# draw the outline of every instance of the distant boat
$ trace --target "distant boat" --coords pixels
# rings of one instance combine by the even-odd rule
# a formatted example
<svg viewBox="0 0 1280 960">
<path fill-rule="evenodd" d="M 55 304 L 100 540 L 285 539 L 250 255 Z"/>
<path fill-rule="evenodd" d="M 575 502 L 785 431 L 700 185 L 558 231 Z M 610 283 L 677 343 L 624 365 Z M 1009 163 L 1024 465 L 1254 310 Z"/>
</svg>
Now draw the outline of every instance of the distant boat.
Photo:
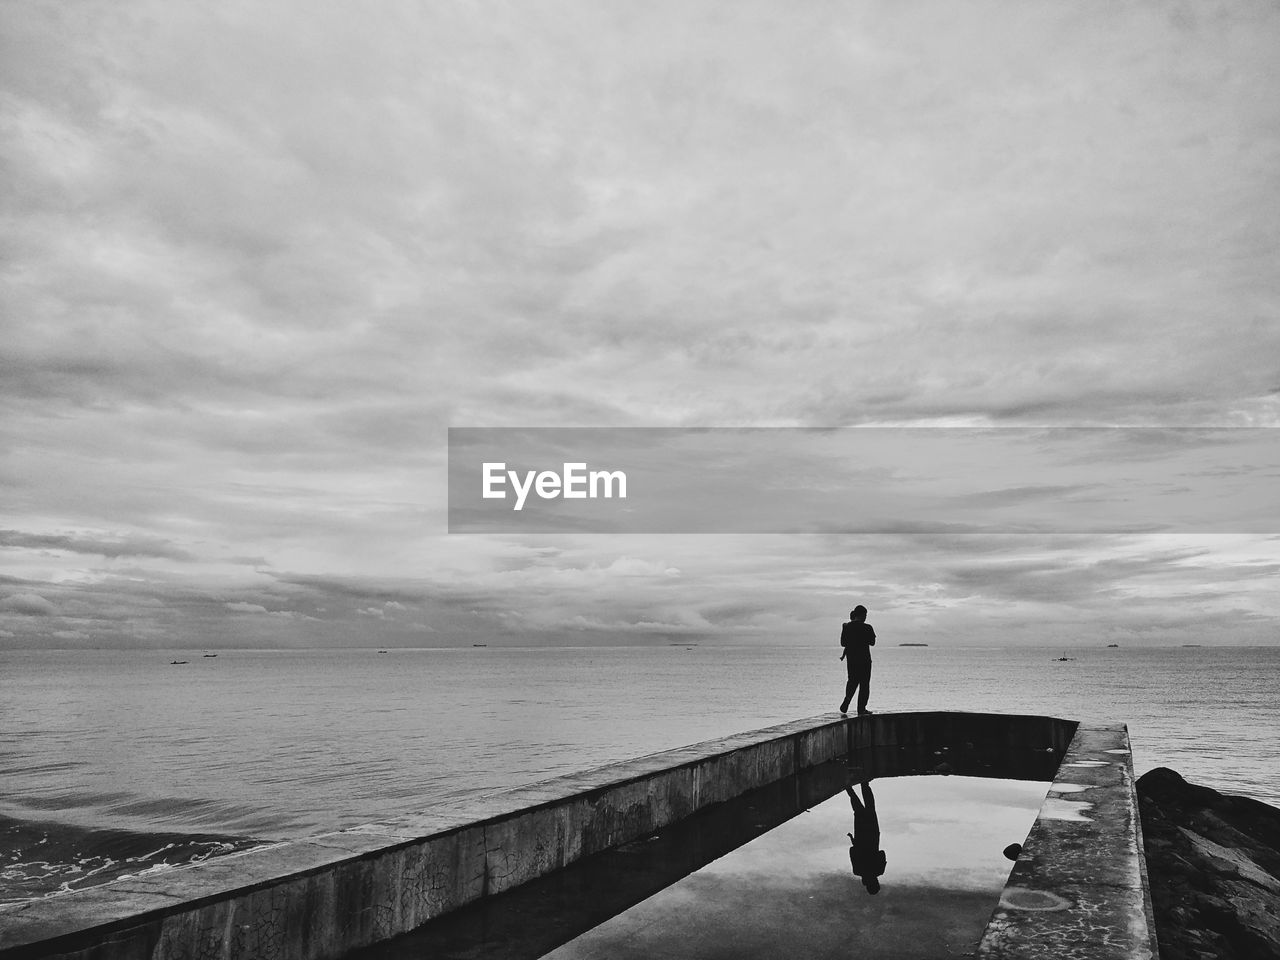
<svg viewBox="0 0 1280 960">
<path fill-rule="evenodd" d="M 1106 645 L 1109 648 L 1118 648 L 1120 645 L 1117 643 L 1111 643 Z"/>
<path fill-rule="evenodd" d="M 910 642 L 908 643 L 899 643 L 898 646 L 903 647 L 927 647 L 930 645 L 927 643 Z"/>
<path fill-rule="evenodd" d="M 207 653 L 202 656 L 205 658 L 215 658 L 219 655 L 215 653 Z"/>
<path fill-rule="evenodd" d="M 170 665 L 178 665 L 187 664 L 190 662 L 186 660 L 174 660 L 170 661 Z"/>
<path fill-rule="evenodd" d="M 1066 656 L 1064 651 L 1063 656 L 1054 659 L 1054 662 L 1068 662 L 1074 659 Z"/>
<path fill-rule="evenodd" d="M 380 654 L 385 654 L 389 651 L 385 649 L 381 649 L 376 652 Z"/>
<path fill-rule="evenodd" d="M 475 647 L 485 647 L 488 645 L 485 643 L 473 643 L 472 646 Z"/>
</svg>

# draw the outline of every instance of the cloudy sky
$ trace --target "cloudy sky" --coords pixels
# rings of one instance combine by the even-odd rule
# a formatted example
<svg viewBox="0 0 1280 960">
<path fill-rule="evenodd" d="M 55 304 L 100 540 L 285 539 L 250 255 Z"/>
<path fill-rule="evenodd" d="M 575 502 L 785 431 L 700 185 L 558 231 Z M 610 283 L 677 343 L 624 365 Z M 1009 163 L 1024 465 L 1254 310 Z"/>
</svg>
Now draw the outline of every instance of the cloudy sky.
<svg viewBox="0 0 1280 960">
<path fill-rule="evenodd" d="M 448 427 L 999 426 L 1280 427 L 1280 9 L 1272 2 L 653 2 L 225 3 L 20 1 L 0 4 L 0 326 L 0 647 L 394 645 L 495 643 L 832 642 L 844 612 L 863 601 L 886 639 L 939 642 L 1280 643 L 1280 543 L 1274 511 L 1246 529 L 1109 534 L 912 531 L 874 535 L 448 534 Z"/>
</svg>

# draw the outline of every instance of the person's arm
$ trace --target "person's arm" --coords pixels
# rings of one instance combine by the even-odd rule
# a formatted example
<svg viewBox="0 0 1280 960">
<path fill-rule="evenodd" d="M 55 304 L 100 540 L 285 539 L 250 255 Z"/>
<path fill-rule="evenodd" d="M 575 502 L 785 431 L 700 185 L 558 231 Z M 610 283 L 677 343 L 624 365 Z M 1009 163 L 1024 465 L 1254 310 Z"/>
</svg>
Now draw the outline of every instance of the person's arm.
<svg viewBox="0 0 1280 960">
<path fill-rule="evenodd" d="M 876 642 L 876 637 L 874 629 L 868 624 L 867 627 L 867 632 L 869 637 L 868 641 L 868 646 L 874 646 Z"/>
</svg>

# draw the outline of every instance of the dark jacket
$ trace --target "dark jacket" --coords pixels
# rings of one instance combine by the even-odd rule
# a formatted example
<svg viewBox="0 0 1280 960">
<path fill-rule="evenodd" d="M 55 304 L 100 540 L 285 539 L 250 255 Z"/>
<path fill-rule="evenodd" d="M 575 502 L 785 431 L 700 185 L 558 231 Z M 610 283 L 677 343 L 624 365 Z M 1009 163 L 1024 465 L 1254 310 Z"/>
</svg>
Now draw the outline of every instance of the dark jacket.
<svg viewBox="0 0 1280 960">
<path fill-rule="evenodd" d="M 885 875 L 887 864 L 885 851 L 877 849 L 879 836 L 877 832 L 874 842 L 867 844 L 856 841 L 849 847 L 849 854 L 852 872 L 863 879 L 876 878 Z"/>
<path fill-rule="evenodd" d="M 875 645 L 875 633 L 870 624 L 862 621 L 851 621 L 843 624 L 841 635 L 841 646 L 845 648 L 847 658 L 852 659 L 861 659 L 870 660 L 870 647 Z"/>
</svg>

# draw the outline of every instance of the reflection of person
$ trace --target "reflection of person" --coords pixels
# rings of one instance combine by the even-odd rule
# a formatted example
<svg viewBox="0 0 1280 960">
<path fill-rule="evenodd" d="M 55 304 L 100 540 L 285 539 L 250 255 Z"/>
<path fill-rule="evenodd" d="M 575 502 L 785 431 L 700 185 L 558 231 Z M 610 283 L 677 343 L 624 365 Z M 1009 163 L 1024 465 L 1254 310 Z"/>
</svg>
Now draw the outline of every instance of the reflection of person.
<svg viewBox="0 0 1280 960">
<path fill-rule="evenodd" d="M 849 856 L 853 874 L 858 877 L 869 894 L 877 894 L 880 888 L 879 878 L 886 871 L 887 859 L 884 851 L 879 849 L 880 831 L 874 798 L 868 781 L 861 784 L 862 801 L 860 803 L 851 786 L 846 786 L 845 790 L 850 800 L 854 817 L 854 833 L 848 834 L 850 841 Z"/>
<path fill-rule="evenodd" d="M 866 622 L 867 608 L 859 604 L 850 614 L 850 621 L 843 624 L 841 633 L 842 659 L 847 661 L 847 680 L 845 696 L 840 706 L 841 714 L 847 713 L 854 691 L 858 692 L 858 715 L 865 715 L 871 713 L 867 708 L 872 662 L 869 648 L 875 644 L 876 638 L 874 629 Z"/>
</svg>

